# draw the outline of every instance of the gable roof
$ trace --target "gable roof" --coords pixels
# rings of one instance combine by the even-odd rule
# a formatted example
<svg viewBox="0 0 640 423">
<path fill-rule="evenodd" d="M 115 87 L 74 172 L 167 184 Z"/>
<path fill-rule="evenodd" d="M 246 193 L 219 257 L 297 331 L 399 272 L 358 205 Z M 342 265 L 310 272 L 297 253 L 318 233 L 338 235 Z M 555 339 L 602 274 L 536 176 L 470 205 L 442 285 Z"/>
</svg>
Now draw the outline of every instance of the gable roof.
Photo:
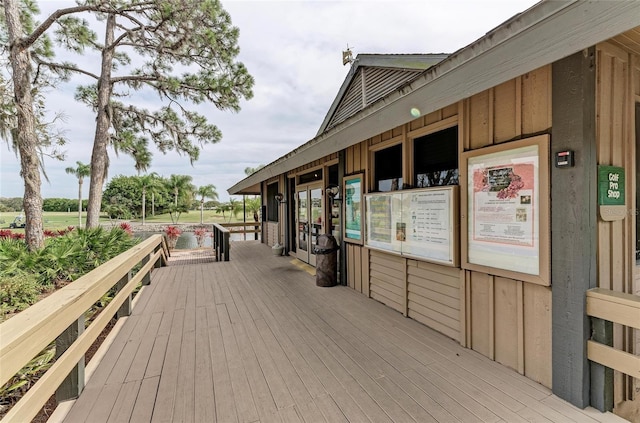
<svg viewBox="0 0 640 423">
<path fill-rule="evenodd" d="M 227 189 L 230 195 L 259 193 L 259 182 L 279 175 L 318 159 L 342 150 L 390 129 L 409 122 L 415 118 L 408 112 L 413 108 L 420 110 L 423 115 L 435 111 L 531 71 L 556 61 L 640 26 L 640 1 L 608 1 L 559 0 L 555 1 L 542 1 L 508 20 L 478 40 L 452 54 L 448 58 L 429 68 L 415 78 L 349 118 L 324 132 Z"/>
<path fill-rule="evenodd" d="M 359 54 L 353 62 L 350 69 L 316 135 L 320 134 L 344 121 L 358 112 L 414 78 L 428 68 L 447 58 L 448 54 Z"/>
</svg>

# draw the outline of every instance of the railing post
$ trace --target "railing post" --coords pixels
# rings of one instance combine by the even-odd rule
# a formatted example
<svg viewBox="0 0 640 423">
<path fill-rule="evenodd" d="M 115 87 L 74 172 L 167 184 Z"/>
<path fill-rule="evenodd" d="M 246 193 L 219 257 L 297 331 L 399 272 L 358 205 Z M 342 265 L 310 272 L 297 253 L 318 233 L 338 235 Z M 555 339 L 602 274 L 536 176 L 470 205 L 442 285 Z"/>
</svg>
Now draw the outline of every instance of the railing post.
<svg viewBox="0 0 640 423">
<path fill-rule="evenodd" d="M 230 238 L 230 233 L 225 231 L 223 235 L 224 239 L 223 243 L 224 247 L 224 261 L 229 261 L 230 245 L 229 246 Z"/>
<path fill-rule="evenodd" d="M 84 356 L 81 359 L 61 384 L 56 391 L 56 400 L 58 403 L 64 401 L 77 398 L 84 388 L 85 372 L 85 361 Z M 56 338 L 56 358 L 60 357 L 75 341 L 84 331 L 85 327 L 85 321 L 83 314 L 77 320 Z"/>
<path fill-rule="evenodd" d="M 162 267 L 162 260 L 160 256 L 156 261 L 154 265 L 154 268 L 158 268 Z M 158 252 L 162 247 L 162 245 L 160 244 L 154 248 L 154 254 Z"/>
<path fill-rule="evenodd" d="M 614 373 L 612 369 L 592 361 L 590 363 L 590 398 L 591 406 L 602 412 L 613 411 L 613 397 Z M 613 322 L 593 317 L 591 318 L 592 334 L 592 340 L 608 346 L 613 346 Z"/>
<path fill-rule="evenodd" d="M 122 317 L 130 316 L 132 308 L 132 296 L 130 293 L 127 298 L 117 312 L 116 316 L 118 319 Z M 126 275 L 117 282 L 116 287 L 117 292 L 121 291 L 131 279 L 132 274 L 130 270 Z"/>
<path fill-rule="evenodd" d="M 151 280 L 150 278 L 151 278 L 150 272 L 143 276 L 141 283 L 142 281 L 142 285 L 149 285 Z M 148 263 L 152 255 L 153 254 L 149 254 L 142 259 L 142 266 L 143 266 Z"/>
</svg>

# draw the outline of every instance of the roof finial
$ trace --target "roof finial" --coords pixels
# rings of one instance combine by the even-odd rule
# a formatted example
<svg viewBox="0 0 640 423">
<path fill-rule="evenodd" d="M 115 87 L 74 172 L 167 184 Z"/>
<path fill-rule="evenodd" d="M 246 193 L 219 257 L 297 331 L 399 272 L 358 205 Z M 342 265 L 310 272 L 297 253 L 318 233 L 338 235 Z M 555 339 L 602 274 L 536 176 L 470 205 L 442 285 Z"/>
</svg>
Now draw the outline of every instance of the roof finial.
<svg viewBox="0 0 640 423">
<path fill-rule="evenodd" d="M 353 58 L 351 50 L 347 44 L 347 50 L 342 52 L 343 65 L 345 65 L 348 63 L 353 63 Z"/>
</svg>

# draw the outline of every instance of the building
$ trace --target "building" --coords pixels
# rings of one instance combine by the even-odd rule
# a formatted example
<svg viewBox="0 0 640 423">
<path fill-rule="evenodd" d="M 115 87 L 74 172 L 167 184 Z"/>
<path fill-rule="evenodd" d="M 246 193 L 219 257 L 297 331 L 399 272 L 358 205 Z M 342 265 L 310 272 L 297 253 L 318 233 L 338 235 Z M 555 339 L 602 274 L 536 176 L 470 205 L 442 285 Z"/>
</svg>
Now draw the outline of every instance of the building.
<svg viewBox="0 0 640 423">
<path fill-rule="evenodd" d="M 228 189 L 230 194 L 262 194 L 264 208 L 263 243 L 283 243 L 287 252 L 310 264 L 316 264 L 312 247 L 318 235 L 331 231 L 340 241 L 341 280 L 356 290 L 551 388 L 555 394 L 580 407 L 594 406 L 602 410 L 640 397 L 640 335 L 631 327 L 592 320 L 587 313 L 587 291 L 597 287 L 615 292 L 629 308 L 625 321 L 640 322 L 640 283 L 637 179 L 640 135 L 640 1 L 542 1 L 497 27 L 477 41 L 451 55 L 361 55 L 356 58 L 316 137 Z M 612 360 L 625 363 L 626 372 L 612 371 L 586 358 L 592 335 L 609 337 L 618 354 Z M 337 201 L 326 194 L 336 187 Z"/>
</svg>

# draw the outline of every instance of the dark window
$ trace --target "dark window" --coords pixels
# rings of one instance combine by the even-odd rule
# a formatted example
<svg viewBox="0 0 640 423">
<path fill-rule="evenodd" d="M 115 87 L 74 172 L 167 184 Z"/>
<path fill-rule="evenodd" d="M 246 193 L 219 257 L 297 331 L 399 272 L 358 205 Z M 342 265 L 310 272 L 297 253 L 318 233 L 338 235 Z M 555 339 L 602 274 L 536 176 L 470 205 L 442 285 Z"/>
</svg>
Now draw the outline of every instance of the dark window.
<svg viewBox="0 0 640 423">
<path fill-rule="evenodd" d="M 335 165 L 329 166 L 328 169 L 328 184 L 331 185 L 339 185 L 339 179 L 338 166 L 336 163 Z"/>
<path fill-rule="evenodd" d="M 416 187 L 425 187 L 455 185 L 459 184 L 458 159 L 458 127 L 457 126 L 418 138 L 414 140 L 414 179 Z"/>
<path fill-rule="evenodd" d="M 267 220 L 273 222 L 278 222 L 279 220 L 278 218 L 279 204 L 275 197 L 278 192 L 278 183 L 275 183 L 267 185 Z"/>
<path fill-rule="evenodd" d="M 310 183 L 316 181 L 321 181 L 323 176 L 322 169 L 318 169 L 316 170 L 299 176 L 298 179 L 298 184 L 301 185 Z"/>
<path fill-rule="evenodd" d="M 375 152 L 374 156 L 375 168 L 375 190 L 382 192 L 402 189 L 403 185 L 402 172 L 402 144 L 398 144 L 391 147 Z"/>
</svg>

